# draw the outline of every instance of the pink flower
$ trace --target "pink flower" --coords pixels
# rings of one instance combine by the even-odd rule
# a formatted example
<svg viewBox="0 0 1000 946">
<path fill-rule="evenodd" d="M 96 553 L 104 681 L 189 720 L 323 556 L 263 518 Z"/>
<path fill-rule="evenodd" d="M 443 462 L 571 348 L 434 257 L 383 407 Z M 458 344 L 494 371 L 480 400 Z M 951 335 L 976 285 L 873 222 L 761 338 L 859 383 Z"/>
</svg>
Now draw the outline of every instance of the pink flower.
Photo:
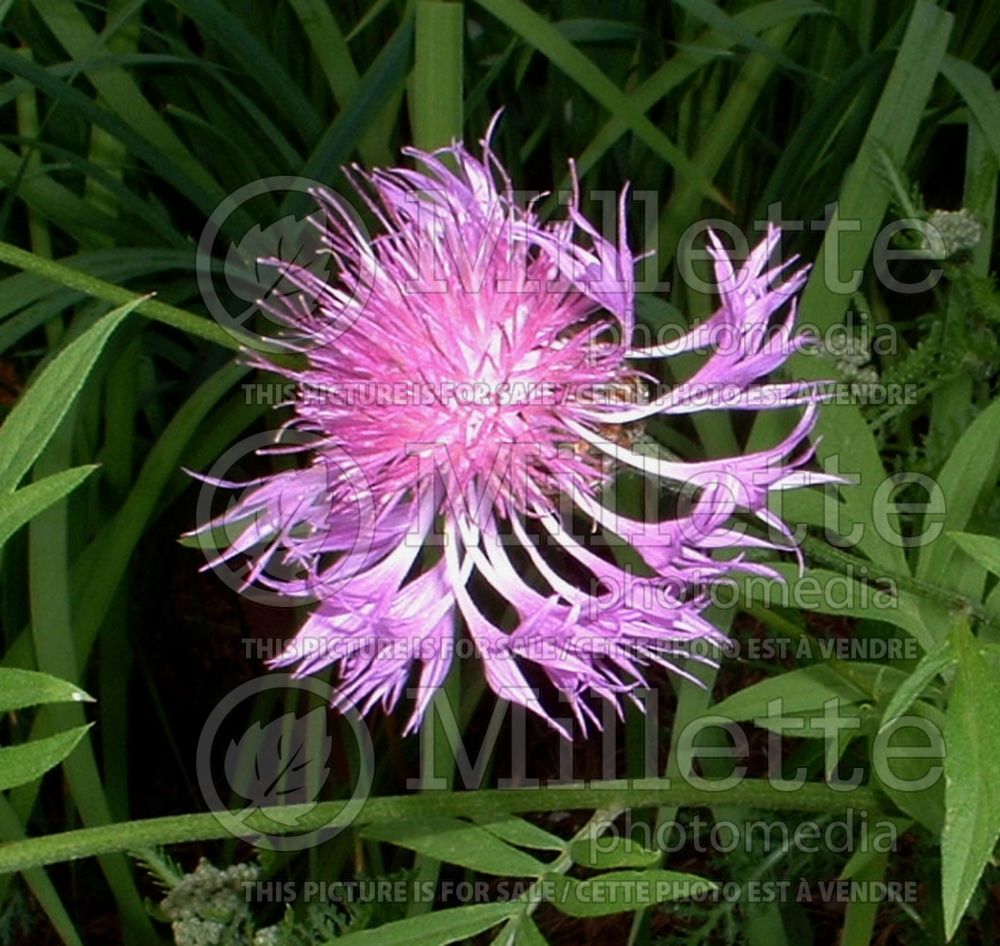
<svg viewBox="0 0 1000 946">
<path fill-rule="evenodd" d="M 315 605 L 299 632 L 273 664 L 306 673 L 337 663 L 340 698 L 365 712 L 377 703 L 392 711 L 409 684 L 418 688 L 407 731 L 416 727 L 449 668 L 459 637 L 479 654 L 489 685 L 501 697 L 532 709 L 568 735 L 554 715 L 553 693 L 568 702 L 582 729 L 598 719 L 584 695 L 594 694 L 619 706 L 656 663 L 673 669 L 695 641 L 722 642 L 724 636 L 703 617 L 709 586 L 740 570 L 772 574 L 766 566 L 746 559 L 745 550 L 779 545 L 738 527 L 737 513 L 748 513 L 782 531 L 766 508 L 770 493 L 827 479 L 805 470 L 817 396 L 810 384 L 759 382 L 793 351 L 794 294 L 804 282 L 802 269 L 775 286 L 785 267 L 767 268 L 779 236 L 773 228 L 737 272 L 714 236 L 711 241 L 722 306 L 710 319 L 671 343 L 634 349 L 634 260 L 626 244 L 625 195 L 619 200 L 618 242 L 609 242 L 580 215 L 576 194 L 564 222 L 543 223 L 530 205 L 522 209 L 486 140 L 481 161 L 459 144 L 430 154 L 408 149 L 420 170 L 396 168 L 355 175 L 382 232 L 371 240 L 330 197 L 326 245 L 341 276 L 332 288 L 307 268 L 288 267 L 284 275 L 316 303 L 282 314 L 298 335 L 312 340 L 301 367 L 292 369 L 255 359 L 299 385 L 291 426 L 312 436 L 307 466 L 261 479 L 224 515 L 199 531 L 226 526 L 237 535 L 215 562 L 246 554 L 255 562 L 248 579 Z M 687 463 L 637 443 L 645 420 L 702 409 L 762 409 L 806 404 L 801 421 L 785 441 L 766 451 Z M 622 470 L 639 471 L 648 484 L 692 485 L 674 517 L 630 518 L 609 504 L 607 488 Z M 705 346 L 712 352 L 689 381 L 662 391 L 639 364 Z M 712 554 L 728 547 L 739 553 L 723 561 Z M 275 565 L 295 573 L 274 577 Z"/>
</svg>

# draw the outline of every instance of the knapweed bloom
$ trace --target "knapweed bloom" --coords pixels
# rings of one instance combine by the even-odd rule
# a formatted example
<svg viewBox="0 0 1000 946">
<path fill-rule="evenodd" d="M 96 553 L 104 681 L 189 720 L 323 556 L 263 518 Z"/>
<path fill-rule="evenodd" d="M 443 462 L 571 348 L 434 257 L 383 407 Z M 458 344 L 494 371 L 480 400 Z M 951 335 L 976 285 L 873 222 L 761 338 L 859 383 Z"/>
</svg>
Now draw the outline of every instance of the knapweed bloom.
<svg viewBox="0 0 1000 946">
<path fill-rule="evenodd" d="M 306 674 L 336 663 L 340 699 L 366 712 L 378 702 L 390 712 L 410 686 L 416 694 L 408 731 L 417 725 L 463 643 L 480 657 L 488 684 L 499 696 L 533 710 L 567 734 L 555 711 L 563 700 L 583 729 L 599 721 L 590 696 L 621 706 L 655 664 L 673 669 L 693 643 L 725 641 L 704 616 L 710 585 L 744 571 L 772 574 L 750 549 L 784 547 L 787 531 L 767 507 L 772 493 L 825 479 L 806 470 L 817 395 L 811 385 L 763 381 L 797 346 L 794 298 L 805 273 L 769 263 L 779 239 L 773 228 L 737 270 L 718 241 L 710 239 L 721 304 L 713 316 L 687 332 L 635 346 L 635 262 L 626 240 L 625 193 L 618 202 L 617 237 L 609 241 L 580 214 L 577 187 L 560 221 L 542 222 L 533 202 L 519 202 L 486 137 L 480 159 L 458 144 L 430 153 L 407 149 L 416 167 L 350 173 L 380 230 L 372 238 L 334 197 L 316 196 L 327 205 L 324 242 L 338 279 L 330 284 L 309 269 L 286 265 L 284 276 L 303 292 L 280 313 L 298 338 L 310 339 L 294 369 L 254 356 L 255 363 L 285 375 L 297 390 L 288 427 L 309 436 L 301 464 L 245 486 L 242 498 L 202 531 L 228 530 L 233 539 L 213 562 L 249 556 L 248 580 L 312 605 L 303 626 L 272 664 Z M 800 406 L 801 419 L 782 443 L 736 456 L 685 461 L 656 446 L 654 425 L 699 410 L 755 410 Z M 666 387 L 658 363 L 672 355 L 706 355 L 688 379 Z M 628 483 L 628 509 L 614 484 Z"/>
</svg>

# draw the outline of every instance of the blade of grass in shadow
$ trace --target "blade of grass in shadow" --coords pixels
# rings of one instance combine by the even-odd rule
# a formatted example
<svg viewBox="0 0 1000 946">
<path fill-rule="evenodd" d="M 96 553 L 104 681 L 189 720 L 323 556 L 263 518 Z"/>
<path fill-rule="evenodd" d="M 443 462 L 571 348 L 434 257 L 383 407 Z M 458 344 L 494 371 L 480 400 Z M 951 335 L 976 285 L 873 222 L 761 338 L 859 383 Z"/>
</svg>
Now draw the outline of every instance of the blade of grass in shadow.
<svg viewBox="0 0 1000 946">
<path fill-rule="evenodd" d="M 78 648 L 82 655 L 89 653 L 114 594 L 121 581 L 123 571 L 170 481 L 183 474 L 180 469 L 187 459 L 186 451 L 191 450 L 196 432 L 201 429 L 209 412 L 252 369 L 238 364 L 227 364 L 203 383 L 178 411 L 149 453 L 125 502 L 73 566 L 72 586 L 78 606 L 75 616 Z M 231 426 L 223 425 L 219 431 L 211 430 L 212 450 L 216 455 L 232 434 Z M 255 416 L 251 411 L 243 414 L 230 410 L 235 426 L 244 425 Z M 216 416 L 214 422 L 217 428 L 222 418 Z"/>
<path fill-rule="evenodd" d="M 102 712 L 99 736 L 102 748 L 102 776 L 110 809 L 116 820 L 127 819 L 129 810 L 129 725 L 128 698 L 133 670 L 130 637 L 131 614 L 128 595 L 123 590 L 129 587 L 133 563 L 129 562 L 123 571 L 124 582 L 112 602 L 100 633 L 98 664 L 99 681 L 97 693 Z M 100 455 L 102 459 L 102 481 L 119 506 L 127 498 L 133 475 L 136 419 L 139 409 L 139 366 L 143 351 L 139 331 L 133 331 L 133 337 L 123 347 L 107 375 L 103 403 L 105 439 Z"/>
<path fill-rule="evenodd" d="M 302 25 L 339 108 L 345 109 L 354 97 L 361 79 L 347 43 L 331 8 L 324 0 L 289 0 Z M 391 156 L 387 144 L 387 130 L 380 119 L 380 112 L 370 115 L 370 126 L 356 143 L 361 162 L 369 167 L 389 163 Z"/>
<path fill-rule="evenodd" d="M 16 188 L 16 193 L 32 211 L 62 230 L 84 249 L 94 249 L 110 245 L 116 224 L 113 218 L 99 212 L 68 188 L 57 182 L 41 171 L 22 178 L 25 158 L 0 144 L 0 181 L 9 188 Z"/>
<path fill-rule="evenodd" d="M 699 142 L 693 159 L 712 181 L 733 150 L 742 140 L 745 129 L 753 117 L 755 107 L 776 67 L 775 58 L 753 53 L 747 60 Z M 679 241 L 685 229 L 696 217 L 703 198 L 701 193 L 687 181 L 679 181 L 656 225 L 655 233 L 646 234 L 645 249 L 655 249 L 657 264 L 655 272 L 664 272 L 669 261 L 674 259 Z M 787 21 L 766 34 L 772 47 L 781 50 L 798 23 Z"/>
<path fill-rule="evenodd" d="M 413 27 L 413 15 L 407 15 L 362 78 L 349 104 L 342 109 L 323 135 L 300 172 L 302 177 L 327 182 L 348 159 L 365 132 L 372 115 L 381 113 L 404 88 L 412 57 Z M 283 208 L 286 212 L 293 194 Z"/>
<path fill-rule="evenodd" d="M 686 10 L 719 35 L 731 37 L 735 44 L 741 45 L 750 51 L 770 60 L 774 65 L 793 72 L 808 74 L 807 70 L 787 58 L 783 53 L 780 45 L 773 45 L 740 22 L 738 18 L 731 16 L 717 5 L 707 0 L 675 0 L 676 5 Z"/>
<path fill-rule="evenodd" d="M 44 140 L 31 141 L 38 155 L 51 160 L 50 166 L 70 167 L 86 179 L 89 193 L 101 195 L 97 199 L 109 210 L 118 208 L 119 221 L 116 236 L 119 242 L 141 244 L 149 241 L 151 232 L 157 234 L 167 245 L 186 246 L 188 242 L 176 229 L 162 206 L 139 195 L 106 169 L 76 152 Z M 7 137 L 8 142 L 13 140 L 22 145 L 29 143 L 26 139 Z M 30 175 L 26 175 L 24 180 L 30 179 Z M 108 140 L 118 142 L 108 136 Z"/>
<path fill-rule="evenodd" d="M 983 233 L 967 264 L 972 273 L 984 279 L 989 271 L 997 201 L 1000 162 L 988 143 L 983 129 L 973 114 L 968 123 L 965 177 L 962 206 L 983 226 Z M 974 377 L 964 372 L 936 389 L 930 405 L 930 426 L 928 442 L 934 444 L 939 455 L 946 455 L 956 449 L 964 433 L 974 421 L 977 411 Z M 970 568 L 968 558 L 957 555 L 938 559 L 921 578 L 934 574 L 935 580 L 964 594 L 982 601 L 986 574 L 980 564 Z M 960 339 L 967 332 L 969 300 L 966 287 L 953 283 L 948 294 L 945 315 L 945 331 Z M 963 489 L 975 488 L 972 484 L 963 484 Z"/>
<path fill-rule="evenodd" d="M 971 64 L 950 56 L 944 56 L 941 65 L 941 73 L 954 87 L 963 99 L 980 127 L 996 158 L 1000 161 L 1000 98 L 989 75 L 985 72 Z"/>
<path fill-rule="evenodd" d="M 842 318 L 871 251 L 891 198 L 878 168 L 880 149 L 902 167 L 914 139 L 948 42 L 953 17 L 924 0 L 918 0 L 914 7 L 893 66 L 857 156 L 843 181 L 836 210 L 827 223 L 825 239 L 800 300 L 801 320 L 822 335 Z M 904 576 L 910 574 L 903 548 L 882 536 L 874 524 L 875 492 L 886 476 L 873 435 L 856 407 L 850 404 L 822 408 L 816 428 L 818 462 L 837 457 L 843 472 L 858 476 L 858 482 L 842 492 L 844 514 L 865 527 L 860 546 L 873 560 Z M 798 378 L 813 379 L 832 376 L 830 361 L 798 352 L 789 362 L 789 370 Z M 754 425 L 751 442 L 772 441 L 781 433 L 782 417 L 762 416 Z M 850 281 L 842 280 L 845 273 L 852 273 Z"/>
<path fill-rule="evenodd" d="M 346 41 L 349 43 L 374 22 L 379 15 L 392 4 L 393 0 L 375 0 L 375 1 L 350 31 L 346 37 Z"/>
<path fill-rule="evenodd" d="M 845 911 L 841 937 L 839 941 L 840 946 L 869 946 L 874 935 L 875 923 L 880 904 L 876 898 L 856 898 L 848 902 Z M 855 882 L 873 885 L 879 885 L 884 882 L 888 864 L 888 852 L 877 851 L 872 853 L 869 862 L 850 878 Z"/>
<path fill-rule="evenodd" d="M 189 16 L 207 36 L 213 37 L 226 52 L 238 62 L 247 76 L 251 77 L 275 106 L 278 114 L 293 118 L 295 127 L 299 129 L 303 141 L 307 143 L 315 141 L 323 131 L 323 123 L 315 108 L 271 51 L 249 30 L 241 19 L 215 0 L 172 0 L 172 5 Z"/>
<path fill-rule="evenodd" d="M 629 96 L 636 108 L 644 113 L 705 66 L 712 63 L 733 48 L 736 41 L 733 37 L 708 31 L 695 43 L 683 46 L 675 56 L 661 66 Z M 778 26 L 790 19 L 797 20 L 808 15 L 825 15 L 829 12 L 811 0 L 775 0 L 750 8 L 735 15 L 734 19 L 753 34 L 760 33 Z M 577 160 L 577 168 L 581 178 L 602 159 L 629 128 L 619 117 L 612 117 L 601 128 Z M 566 190 L 571 182 L 568 175 L 560 182 L 559 189 Z M 546 202 L 543 214 L 552 210 L 555 197 Z"/>
<path fill-rule="evenodd" d="M 81 660 L 86 660 L 126 566 L 170 482 L 177 477 L 183 463 L 196 468 L 217 457 L 221 446 L 229 442 L 238 431 L 232 428 L 248 423 L 252 416 L 242 415 L 237 408 L 243 397 L 229 403 L 225 412 L 213 416 L 210 436 L 199 442 L 193 440 L 199 430 L 210 430 L 205 420 L 214 407 L 251 369 L 240 364 L 227 364 L 203 383 L 176 413 L 147 456 L 126 501 L 73 565 L 72 586 L 77 609 L 74 615 L 77 651 Z M 3 659 L 4 665 L 26 667 L 31 665 L 30 639 L 23 632 L 9 648 Z M 216 433 L 221 444 L 214 443 Z"/>
<path fill-rule="evenodd" d="M 49 71 L 0 46 L 0 67 L 31 81 L 39 90 L 49 96 L 61 107 L 79 114 L 92 124 L 102 128 L 125 145 L 135 156 L 146 163 L 156 174 L 175 188 L 206 214 L 211 212 L 225 195 L 214 179 L 199 171 L 193 179 L 186 168 L 177 164 L 156 145 L 115 114 L 97 105 L 88 96 L 52 75 Z"/>
<path fill-rule="evenodd" d="M 878 50 L 853 62 L 816 96 L 783 149 L 766 184 L 756 198 L 755 219 L 763 219 L 770 205 L 777 202 L 811 207 L 814 202 L 813 193 L 826 194 L 840 182 L 831 176 L 840 174 L 843 163 L 836 160 L 831 154 L 839 146 L 856 151 L 865 130 L 857 127 L 871 112 L 865 107 L 872 91 L 883 87 L 892 65 L 892 53 L 887 50 Z"/>
<path fill-rule="evenodd" d="M 677 172 L 680 178 L 687 180 L 709 199 L 728 207 L 728 201 L 694 162 L 690 159 L 651 122 L 614 83 L 609 80 L 595 63 L 569 42 L 546 20 L 519 0 L 476 0 L 477 4 L 517 33 L 525 43 L 537 49 L 565 74 L 613 115 L 619 116 L 636 136 Z"/>
<path fill-rule="evenodd" d="M 97 92 L 102 105 L 163 154 L 164 158 L 176 166 L 193 182 L 209 194 L 217 193 L 217 184 L 143 94 L 132 75 L 123 68 L 84 73 Z M 37 14 L 73 59 L 78 63 L 105 51 L 104 40 L 93 29 L 84 14 L 72 0 L 33 0 L 33 6 Z M 109 41 L 114 45 L 108 52 L 122 52 L 134 46 L 138 35 L 138 24 L 117 32 Z M 124 147 L 108 151 L 108 141 L 101 141 L 100 135 L 107 135 L 112 143 L 120 140 L 98 126 L 91 130 L 99 137 L 91 139 L 100 142 L 98 149 L 119 165 L 124 153 Z M 98 198 L 93 204 L 103 210 L 107 210 L 107 202 Z M 113 14 L 116 7 L 109 7 L 109 14 Z M 93 197 L 93 190 L 87 196 Z"/>
<path fill-rule="evenodd" d="M 837 210 L 828 224 L 822 252 L 818 256 L 802 296 L 801 307 L 803 318 L 821 332 L 835 324 L 843 314 L 854 288 L 845 284 L 842 273 L 859 274 L 867 261 L 890 200 L 889 192 L 878 169 L 878 149 L 882 147 L 896 165 L 902 166 L 913 141 L 946 50 L 952 22 L 952 16 L 925 0 L 917 0 L 898 53 L 856 160 L 849 169 L 839 195 Z M 817 378 L 825 368 L 817 359 L 798 355 L 791 364 L 800 378 Z"/>
</svg>

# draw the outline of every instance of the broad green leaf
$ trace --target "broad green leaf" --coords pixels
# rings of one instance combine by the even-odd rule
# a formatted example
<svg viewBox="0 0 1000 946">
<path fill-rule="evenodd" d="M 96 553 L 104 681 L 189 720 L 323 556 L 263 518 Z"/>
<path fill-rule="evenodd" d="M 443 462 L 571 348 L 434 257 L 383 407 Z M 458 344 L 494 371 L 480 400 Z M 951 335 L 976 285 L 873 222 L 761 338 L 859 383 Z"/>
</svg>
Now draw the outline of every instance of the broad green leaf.
<svg viewBox="0 0 1000 946">
<path fill-rule="evenodd" d="M 752 685 L 730 696 L 710 708 L 713 715 L 723 716 L 736 721 L 744 721 L 766 716 L 768 705 L 775 700 L 781 700 L 780 710 L 784 714 L 797 714 L 810 711 L 821 711 L 829 701 L 834 700 L 849 704 L 861 703 L 869 698 L 865 691 L 849 682 L 846 678 L 825 665 L 817 665 L 784 673 Z"/>
<path fill-rule="evenodd" d="M 573 842 L 570 848 L 570 854 L 577 865 L 600 870 L 612 870 L 618 868 L 647 868 L 656 866 L 661 856 L 659 851 L 651 850 L 627 837 L 609 837 L 607 838 L 581 838 Z"/>
<path fill-rule="evenodd" d="M 472 937 L 500 923 L 523 908 L 516 900 L 507 902 L 471 905 L 444 910 L 386 924 L 376 928 L 346 935 L 326 942 L 323 946 L 443 946 L 453 943 L 470 941 Z"/>
<path fill-rule="evenodd" d="M 0 547 L 22 526 L 35 516 L 61 499 L 83 482 L 97 468 L 96 464 L 67 469 L 44 478 L 5 496 L 0 496 Z"/>
<path fill-rule="evenodd" d="M 0 493 L 11 493 L 44 449 L 66 415 L 111 335 L 120 323 L 142 300 L 136 300 L 105 315 L 97 323 L 68 345 L 45 367 L 18 402 L 0 428 Z"/>
<path fill-rule="evenodd" d="M 964 622 L 956 622 L 950 634 L 957 663 L 954 685 L 946 716 L 946 739 L 947 743 L 945 800 L 946 814 L 941 842 L 942 862 L 942 890 L 945 932 L 949 940 L 955 932 L 1000 834 L 1000 727 L 996 725 L 997 709 L 1000 705 L 1000 681 L 980 651 L 978 643 Z"/>
<path fill-rule="evenodd" d="M 716 889 L 716 884 L 695 875 L 666 870 L 654 869 L 642 871 L 625 870 L 607 873 L 582 881 L 559 874 L 547 875 L 543 880 L 551 897 L 552 904 L 562 913 L 579 918 L 603 916 L 630 911 L 662 902 L 700 896 Z"/>
<path fill-rule="evenodd" d="M 968 525 L 983 490 L 995 483 L 1000 460 L 1000 397 L 977 416 L 956 445 L 936 478 L 946 500 L 946 510 L 943 523 L 945 532 L 960 532 Z M 915 573 L 918 579 L 931 581 L 947 572 L 950 562 L 956 552 L 955 543 L 932 541 L 922 548 Z"/>
<path fill-rule="evenodd" d="M 432 816 L 414 821 L 390 825 L 374 825 L 364 829 L 363 836 L 371 840 L 378 840 L 409 849 L 443 862 L 455 864 L 484 873 L 505 876 L 540 876 L 548 870 L 547 866 L 530 855 L 513 847 L 483 828 L 455 818 Z"/>
<path fill-rule="evenodd" d="M 744 598 L 759 601 L 768 607 L 782 606 L 847 617 L 869 618 L 887 622 L 906 631 L 926 650 L 934 645 L 936 638 L 928 629 L 921 616 L 921 599 L 893 579 L 886 577 L 884 586 L 859 581 L 851 574 L 815 566 L 802 574 L 794 564 L 777 563 L 771 566 L 783 580 L 768 581 L 756 575 L 738 578 Z M 878 568 L 872 568 L 868 578 L 875 578 L 879 573 Z"/>
<path fill-rule="evenodd" d="M 0 714 L 32 706 L 61 702 L 92 702 L 93 698 L 73 684 L 44 673 L 14 668 L 0 668 Z"/>
<path fill-rule="evenodd" d="M 945 719 L 943 714 L 925 702 L 919 701 L 910 706 L 905 714 L 884 725 L 876 732 L 870 733 L 869 757 L 872 761 L 872 782 L 901 810 L 935 834 L 940 834 L 944 820 L 944 801 L 945 781 L 943 769 L 946 750 L 944 739 Z"/>
<path fill-rule="evenodd" d="M 41 739 L 22 745 L 0 748 L 0 792 L 34 781 L 64 760 L 74 749 L 89 729 L 92 724 L 87 724 Z"/>
</svg>

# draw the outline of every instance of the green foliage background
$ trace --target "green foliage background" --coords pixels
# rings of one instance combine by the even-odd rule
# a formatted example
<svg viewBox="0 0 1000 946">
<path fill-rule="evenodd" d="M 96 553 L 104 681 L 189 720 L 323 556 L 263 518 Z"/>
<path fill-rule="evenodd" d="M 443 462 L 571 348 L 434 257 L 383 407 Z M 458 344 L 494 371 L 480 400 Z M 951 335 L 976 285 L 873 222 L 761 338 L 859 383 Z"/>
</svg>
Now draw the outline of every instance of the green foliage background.
<svg viewBox="0 0 1000 946">
<path fill-rule="evenodd" d="M 998 925 L 992 856 L 1000 826 L 997 664 L 1000 624 L 998 301 L 993 284 L 1000 108 L 997 89 L 1000 5 L 963 0 L 771 0 L 767 2 L 434 0 L 3 0 L 0 93 L 0 397 L 8 413 L 0 432 L 0 608 L 5 748 L 0 749 L 0 942 L 168 942 L 185 885 L 187 933 L 209 942 L 578 942 L 783 944 L 993 942 Z M 392 165 L 404 144 L 439 145 L 460 133 L 473 143 L 502 106 L 495 144 L 517 186 L 548 191 L 568 186 L 567 158 L 576 158 L 588 213 L 600 220 L 601 204 L 586 195 L 630 186 L 658 202 L 632 201 L 631 244 L 656 250 L 641 275 L 671 282 L 669 293 L 642 293 L 639 314 L 649 328 L 706 317 L 714 302 L 677 279 L 681 238 L 696 221 L 717 217 L 747 228 L 780 202 L 781 218 L 806 222 L 787 247 L 816 262 L 801 302 L 801 319 L 824 330 L 864 313 L 869 326 L 891 326 L 896 350 L 866 359 L 795 359 L 788 369 L 796 377 L 856 378 L 859 365 L 918 392 L 907 406 L 832 406 L 823 410 L 817 455 L 861 476 L 841 497 L 842 523 L 866 525 L 863 542 L 846 550 L 829 545 L 820 495 L 790 498 L 783 513 L 808 527 L 809 575 L 822 584 L 861 573 L 897 589 L 895 609 L 825 608 L 855 637 L 916 640 L 919 660 L 751 665 L 746 660 L 704 675 L 705 688 L 673 680 L 672 717 L 659 720 L 668 784 L 658 779 L 521 796 L 496 790 L 400 795 L 416 754 L 389 719 L 374 728 L 381 768 L 363 822 L 321 849 L 244 866 L 256 878 L 481 877 L 484 864 L 469 851 L 491 851 L 496 874 L 556 879 L 570 895 L 559 909 L 533 902 L 315 910 L 252 916 L 231 896 L 206 919 L 197 882 L 232 887 L 244 874 L 191 874 L 201 853 L 225 870 L 250 856 L 201 811 L 191 748 L 206 711 L 236 683 L 262 670 L 241 657 L 240 640 L 267 620 L 224 603 L 225 593 L 193 578 L 198 553 L 176 547 L 176 534 L 193 525 L 195 486 L 182 469 L 203 470 L 242 434 L 276 424 L 239 389 L 251 372 L 232 361 L 238 342 L 208 317 L 198 286 L 195 247 L 208 218 L 229 193 L 262 176 L 295 174 L 343 189 L 342 164 Z M 676 732 L 712 712 L 752 721 L 775 694 L 805 719 L 830 692 L 863 721 L 844 756 L 867 761 L 880 728 L 908 709 L 941 724 L 947 737 L 946 788 L 907 796 L 872 780 L 849 796 L 830 789 L 822 749 L 806 738 L 789 763 L 808 765 L 812 781 L 791 798 L 753 777 L 722 797 L 684 784 Z M 866 857 L 804 859 L 789 849 L 683 863 L 624 847 L 614 864 L 586 864 L 577 846 L 628 808 L 663 823 L 695 807 L 727 819 L 832 817 L 850 807 L 898 819 L 900 850 Z M 581 907 L 576 885 L 678 870 L 721 883 L 798 877 L 918 880 L 919 905 L 852 903 L 834 915 L 794 903 L 637 904 L 609 920 Z M 979 240 L 946 260 L 944 281 L 915 297 L 887 292 L 871 268 L 876 235 L 887 219 L 963 208 L 979 225 Z M 783 419 L 765 418 L 750 427 L 713 415 L 679 430 L 651 429 L 661 444 L 699 456 L 770 441 Z M 747 595 L 732 632 L 811 640 L 823 622 L 760 596 Z M 892 508 L 880 483 L 906 470 L 934 477 L 947 500 L 945 513 Z M 907 535 L 940 525 L 941 537 L 923 548 L 901 549 L 874 526 L 885 516 Z M 470 733 L 486 707 L 472 667 L 459 682 Z M 638 719 L 622 727 L 627 771 L 643 771 Z M 853 293 L 833 292 L 828 265 L 835 240 L 840 274 L 865 273 Z M 810 227 L 832 206 L 857 229 Z M 151 910 L 162 894 L 127 851 L 134 851 L 174 899 Z M 263 201 L 258 212 L 267 221 L 302 208 Z M 234 216 L 223 235 L 237 243 L 252 221 Z M 571 812 L 571 833 L 538 812 Z M 172 862 L 157 847 L 183 843 Z"/>
</svg>

